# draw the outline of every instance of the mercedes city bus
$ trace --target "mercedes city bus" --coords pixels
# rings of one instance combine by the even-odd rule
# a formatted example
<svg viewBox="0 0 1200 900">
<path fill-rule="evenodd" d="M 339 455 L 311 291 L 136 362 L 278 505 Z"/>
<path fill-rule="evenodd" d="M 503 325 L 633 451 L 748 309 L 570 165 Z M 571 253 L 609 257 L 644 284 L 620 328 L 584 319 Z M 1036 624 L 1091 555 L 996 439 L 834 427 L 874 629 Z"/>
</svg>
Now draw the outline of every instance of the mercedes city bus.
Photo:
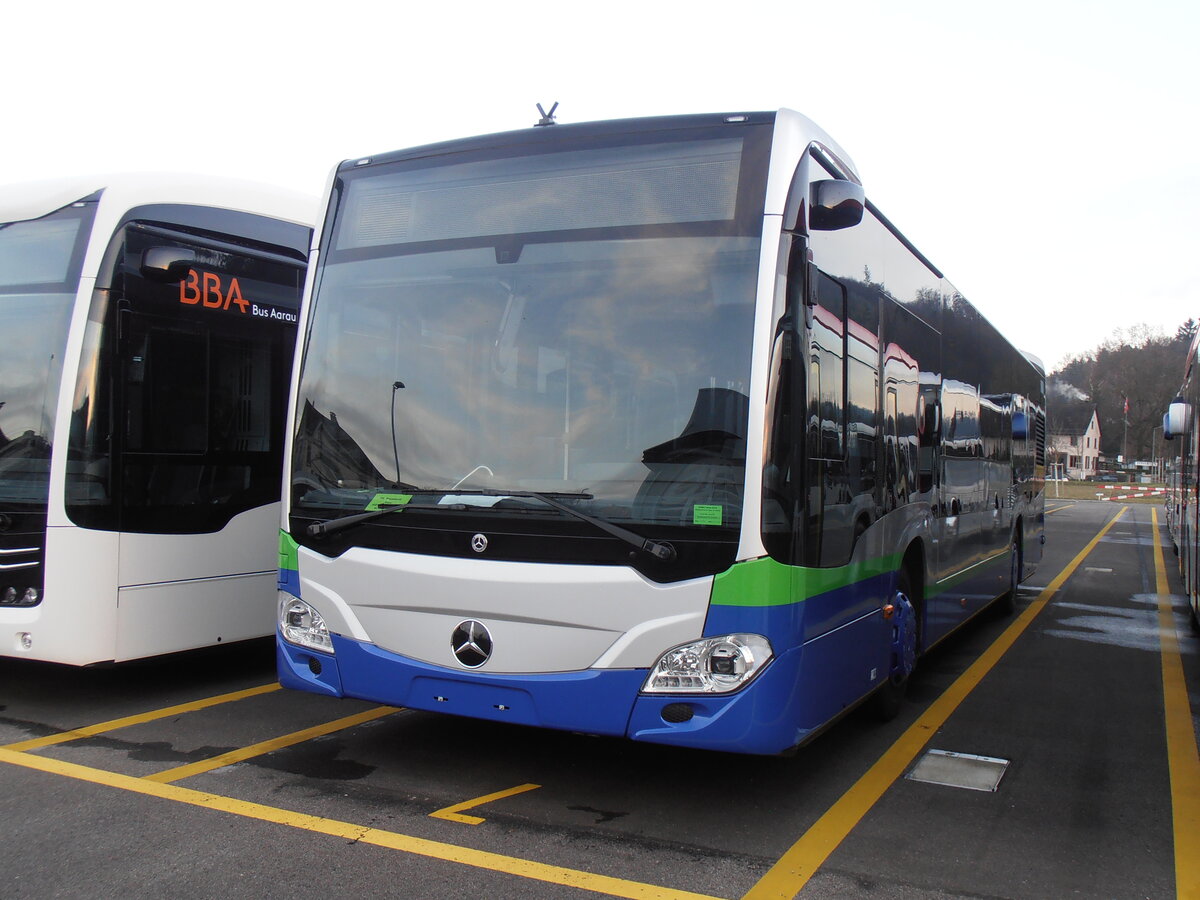
<svg viewBox="0 0 1200 900">
<path fill-rule="evenodd" d="M 1043 531 L 1044 374 L 1039 363 L 1015 349 L 867 199 L 849 155 L 805 117 L 785 110 L 535 127 L 347 161 L 333 172 L 304 309 L 287 450 L 277 640 L 281 683 L 296 689 L 484 719 L 762 755 L 791 749 L 867 698 L 892 715 L 918 656 L 994 601 L 1012 604 L 1017 585 L 1040 560 Z"/>
<path fill-rule="evenodd" d="M 241 182 L 145 175 L 70 179 L 0 187 L 0 600 L 0 655 L 78 664 L 125 660 L 270 634 L 273 630 L 278 509 L 287 391 L 315 199 Z"/>
</svg>

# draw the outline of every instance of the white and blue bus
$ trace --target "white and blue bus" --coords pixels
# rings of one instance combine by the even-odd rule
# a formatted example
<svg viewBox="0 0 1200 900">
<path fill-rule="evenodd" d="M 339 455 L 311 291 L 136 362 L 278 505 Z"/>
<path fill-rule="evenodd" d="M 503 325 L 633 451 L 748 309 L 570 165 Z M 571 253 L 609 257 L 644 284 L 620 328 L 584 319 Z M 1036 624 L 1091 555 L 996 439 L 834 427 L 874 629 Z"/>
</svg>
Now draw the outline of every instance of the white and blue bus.
<svg viewBox="0 0 1200 900">
<path fill-rule="evenodd" d="M 274 622 L 276 543 L 287 393 L 315 199 L 243 182 L 163 175 L 72 178 L 0 187 L 0 655 L 80 665 L 125 660 L 271 634 Z"/>
<path fill-rule="evenodd" d="M 334 170 L 306 293 L 286 461 L 278 636 L 280 682 L 303 690 L 486 719 L 704 748 L 771 755 L 795 747 L 865 699 L 892 715 L 917 657 L 995 600 L 1008 604 L 1042 555 L 1044 470 L 1044 371 L 1013 347 L 866 198 L 848 154 L 804 116 L 785 110 L 536 127 L 348 161 Z"/>
</svg>

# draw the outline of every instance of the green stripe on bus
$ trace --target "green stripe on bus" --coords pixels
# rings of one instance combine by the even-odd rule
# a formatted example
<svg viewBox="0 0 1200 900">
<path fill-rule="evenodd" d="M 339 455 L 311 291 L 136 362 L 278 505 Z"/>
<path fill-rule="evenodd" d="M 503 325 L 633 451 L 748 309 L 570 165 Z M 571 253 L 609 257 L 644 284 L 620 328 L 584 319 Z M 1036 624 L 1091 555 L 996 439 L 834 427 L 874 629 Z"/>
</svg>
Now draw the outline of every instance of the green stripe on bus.
<svg viewBox="0 0 1200 900">
<path fill-rule="evenodd" d="M 899 569 L 902 558 L 901 553 L 827 569 L 788 566 L 768 557 L 738 563 L 715 578 L 711 600 L 712 605 L 751 607 L 786 605 L 852 585 Z"/>
<path fill-rule="evenodd" d="M 279 570 L 284 571 L 298 571 L 298 545 L 287 532 L 281 529 L 279 544 Z"/>
</svg>

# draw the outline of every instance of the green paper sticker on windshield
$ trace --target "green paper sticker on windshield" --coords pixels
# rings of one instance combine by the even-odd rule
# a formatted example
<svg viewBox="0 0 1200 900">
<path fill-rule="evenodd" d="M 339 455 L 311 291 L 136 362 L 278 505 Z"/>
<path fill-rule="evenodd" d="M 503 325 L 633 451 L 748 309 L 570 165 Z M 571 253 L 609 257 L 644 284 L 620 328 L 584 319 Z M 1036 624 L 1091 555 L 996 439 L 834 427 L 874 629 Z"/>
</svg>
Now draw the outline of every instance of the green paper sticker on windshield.
<svg viewBox="0 0 1200 900">
<path fill-rule="evenodd" d="M 374 511 L 388 507 L 405 505 L 411 501 L 412 495 L 408 494 L 380 492 L 375 494 L 365 508 L 365 511 Z"/>
<path fill-rule="evenodd" d="M 694 505 L 693 510 L 693 524 L 700 525 L 721 525 L 723 521 L 723 507 L 720 505 Z"/>
</svg>

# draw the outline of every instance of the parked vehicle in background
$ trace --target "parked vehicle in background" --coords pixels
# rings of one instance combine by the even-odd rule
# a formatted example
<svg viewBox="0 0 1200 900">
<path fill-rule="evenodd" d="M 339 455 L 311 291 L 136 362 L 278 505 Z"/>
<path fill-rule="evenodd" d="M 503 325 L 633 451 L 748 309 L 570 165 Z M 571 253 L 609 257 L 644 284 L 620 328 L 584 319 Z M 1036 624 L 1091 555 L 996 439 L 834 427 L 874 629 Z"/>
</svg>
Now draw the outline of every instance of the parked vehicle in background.
<svg viewBox="0 0 1200 900">
<path fill-rule="evenodd" d="M 70 179 L 0 188 L 0 475 L 0 655 L 78 664 L 130 659 L 269 634 L 273 628 L 274 524 L 277 520 L 286 395 L 315 202 L 305 197 L 248 183 L 174 176 L 145 175 Z"/>
<path fill-rule="evenodd" d="M 1163 435 L 1165 440 L 1174 441 L 1178 449 L 1178 470 L 1170 475 L 1166 500 L 1168 529 L 1179 560 L 1181 576 L 1188 599 L 1192 626 L 1200 631 L 1200 501 L 1200 433 L 1197 421 L 1197 410 L 1200 405 L 1200 367 L 1196 364 L 1200 351 L 1200 336 L 1193 339 L 1184 365 L 1183 378 L 1179 393 L 1169 406 L 1163 418 Z"/>
</svg>

